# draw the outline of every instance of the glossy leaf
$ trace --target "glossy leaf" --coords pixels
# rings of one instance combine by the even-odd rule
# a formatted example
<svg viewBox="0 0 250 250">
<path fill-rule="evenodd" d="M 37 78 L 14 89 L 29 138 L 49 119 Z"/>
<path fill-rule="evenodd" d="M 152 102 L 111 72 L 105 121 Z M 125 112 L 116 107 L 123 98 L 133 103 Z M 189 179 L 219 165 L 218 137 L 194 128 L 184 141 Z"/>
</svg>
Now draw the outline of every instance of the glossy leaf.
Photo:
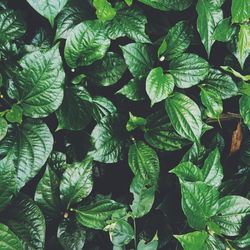
<svg viewBox="0 0 250 250">
<path fill-rule="evenodd" d="M 19 127 L 13 127 L 9 132 L 6 138 L 2 142 L 0 148 L 0 154 L 5 155 L 9 152 L 9 156 L 13 157 L 14 162 L 16 170 L 17 180 L 17 188 L 19 189 L 22 187 L 31 179 L 37 174 L 46 161 L 48 157 L 51 152 L 53 144 L 53 138 L 46 124 L 44 124 L 38 120 L 27 120 Z"/>
<path fill-rule="evenodd" d="M 79 202 L 84 198 L 88 196 L 92 190 L 93 186 L 93 182 L 92 173 L 93 162 L 92 158 L 87 158 L 82 162 L 76 162 L 70 165 L 68 165 L 62 176 L 60 184 L 60 197 L 66 208 L 67 209 L 71 206 L 69 205 Z"/>
<path fill-rule="evenodd" d="M 75 68 L 79 66 L 84 66 L 92 64 L 95 61 L 103 58 L 107 51 L 110 45 L 110 41 L 107 37 L 103 29 L 103 25 L 96 20 L 88 20 L 82 22 L 73 28 L 68 37 L 66 43 L 64 51 L 64 55 L 66 62 L 70 68 Z"/>
<path fill-rule="evenodd" d="M 4 118 L 0 117 L 0 141 L 6 136 L 8 129 L 8 124 L 7 122 Z"/>
<path fill-rule="evenodd" d="M 215 188 L 211 187 L 206 184 L 202 182 L 181 182 L 182 200 L 182 207 L 183 211 L 187 218 L 189 226 L 197 230 L 204 230 L 207 222 L 207 219 L 211 217 L 217 213 L 218 209 L 218 205 L 219 193 Z"/>
<path fill-rule="evenodd" d="M 232 16 L 232 22 L 235 23 L 241 23 L 245 21 L 250 18 L 250 5 L 249 1 L 245 0 L 232 0 L 231 12 Z"/>
<path fill-rule="evenodd" d="M 250 233 L 248 229 L 248 232 L 243 236 L 235 240 L 234 241 L 234 242 L 237 246 L 241 248 L 245 248 L 250 246 Z"/>
<path fill-rule="evenodd" d="M 95 229 L 104 229 L 106 225 L 107 227 L 107 221 L 112 218 L 111 217 L 114 212 L 117 212 L 124 209 L 126 207 L 122 204 L 116 202 L 112 200 L 100 200 L 93 204 L 85 206 L 82 206 L 75 210 L 76 212 L 76 217 L 78 222 L 84 226 Z"/>
<path fill-rule="evenodd" d="M 5 225 L 1 223 L 0 224 L 0 247 L 1 249 L 10 250 L 14 250 L 18 249 L 22 250 L 24 249 L 21 243 L 21 242 L 17 236 Z"/>
<path fill-rule="evenodd" d="M 54 20 L 57 15 L 63 8 L 67 2 L 69 0 L 51 0 L 41 1 L 31 0 L 27 0 L 27 1 L 36 11 L 47 19 L 48 19 L 51 25 L 54 26 Z"/>
<path fill-rule="evenodd" d="M 146 91 L 151 101 L 151 106 L 152 106 L 156 103 L 161 101 L 165 99 L 173 92 L 174 86 L 174 79 L 172 75 L 163 73 L 163 69 L 161 67 L 157 67 L 157 68 L 152 69 L 148 75 L 146 81 Z"/>
<path fill-rule="evenodd" d="M 65 75 L 64 71 L 62 67 L 62 60 L 59 51 L 58 44 L 46 52 L 41 52 L 37 51 L 29 54 L 23 57 L 20 62 L 22 69 L 17 75 L 18 84 L 16 85 L 17 91 L 15 94 L 15 98 L 17 99 L 20 106 L 23 110 L 24 115 L 35 118 L 44 117 L 48 116 L 49 114 L 53 112 L 61 105 L 63 97 L 63 86 Z"/>
<path fill-rule="evenodd" d="M 129 113 L 129 119 L 126 125 L 127 132 L 128 131 L 132 131 L 136 129 L 136 128 L 140 128 L 143 129 L 147 122 L 146 119 L 145 119 L 141 117 L 137 117 L 135 116 L 131 113 Z"/>
<path fill-rule="evenodd" d="M 181 93 L 176 92 L 170 97 L 166 99 L 165 104 L 165 108 L 170 119 L 171 123 L 178 134 L 185 138 L 195 142 L 199 141 L 202 131 L 202 127 L 201 112 L 197 104 L 191 99 L 187 96 Z"/>
<path fill-rule="evenodd" d="M 170 72 L 174 78 L 176 86 L 180 88 L 188 88 L 197 84 L 205 78 L 208 73 L 209 69 L 209 65 L 206 60 L 194 54 L 191 54 L 185 53 L 178 57 L 173 59 L 170 63 L 168 72 Z"/>
<path fill-rule="evenodd" d="M 91 120 L 92 99 L 88 91 L 82 86 L 76 86 L 71 86 L 65 89 L 65 93 L 64 98 L 62 104 L 56 112 L 56 114 L 58 121 L 58 125 L 57 130 L 63 129 L 74 130 L 81 130 L 87 126 Z"/>
<path fill-rule="evenodd" d="M 240 25 L 240 30 L 238 36 L 238 47 L 240 59 L 240 61 L 244 61 L 246 53 L 247 54 L 249 54 L 250 50 L 250 26 L 246 25 Z"/>
<path fill-rule="evenodd" d="M 94 0 L 93 3 L 93 5 L 96 9 L 96 13 L 97 17 L 101 22 L 105 22 L 106 21 L 111 20 L 115 17 L 116 13 L 116 11 L 109 2 L 110 1 L 104 0 Z"/>
<path fill-rule="evenodd" d="M 139 175 L 143 180 L 147 181 L 147 184 L 150 185 L 155 186 L 157 182 L 159 174 L 160 167 L 159 164 L 159 160 L 157 155 L 156 152 L 142 141 L 138 141 L 138 142 L 134 141 L 132 145 L 130 146 L 128 156 L 128 163 L 131 169 L 135 175 Z"/>
<path fill-rule="evenodd" d="M 250 130 L 250 96 L 242 96 L 240 99 L 239 103 L 240 107 L 240 113 L 243 118 L 244 122 L 248 127 Z"/>
</svg>

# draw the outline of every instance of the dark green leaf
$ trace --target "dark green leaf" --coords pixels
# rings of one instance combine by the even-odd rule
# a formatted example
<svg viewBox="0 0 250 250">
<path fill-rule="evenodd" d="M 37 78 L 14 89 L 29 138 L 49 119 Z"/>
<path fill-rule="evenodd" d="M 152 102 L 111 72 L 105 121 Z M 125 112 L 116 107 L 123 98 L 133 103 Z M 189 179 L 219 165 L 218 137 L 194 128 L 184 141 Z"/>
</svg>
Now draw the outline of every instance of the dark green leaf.
<svg viewBox="0 0 250 250">
<path fill-rule="evenodd" d="M 116 11 L 112 6 L 107 0 L 93 0 L 93 5 L 96 9 L 96 13 L 97 17 L 101 22 L 105 22 L 106 21 L 111 20 L 115 17 L 116 13 Z"/>
<path fill-rule="evenodd" d="M 215 235 L 217 234 L 209 234 L 208 238 L 206 239 L 205 244 L 203 249 L 206 250 L 225 250 L 226 248 L 226 246 L 220 238 Z"/>
<path fill-rule="evenodd" d="M 73 28 L 68 37 L 66 41 L 64 52 L 64 56 L 67 63 L 71 68 L 75 68 L 79 66 L 84 66 L 92 64 L 95 61 L 103 58 L 110 45 L 110 40 L 106 36 L 102 24 L 96 20 L 88 20 L 82 22 Z"/>
<path fill-rule="evenodd" d="M 74 130 L 81 130 L 87 126 L 91 120 L 92 99 L 88 91 L 82 86 L 74 85 L 76 86 L 71 86 L 65 89 L 65 93 L 62 105 L 59 108 L 56 112 L 56 114 L 58 121 L 58 125 L 57 130 L 63 129 Z"/>
<path fill-rule="evenodd" d="M 176 92 L 170 97 L 166 99 L 165 104 L 165 108 L 170 119 L 171 123 L 176 131 L 183 137 L 192 141 L 198 142 L 202 133 L 202 128 L 203 124 L 201 118 L 201 112 L 197 104 L 191 99 L 187 96 L 181 93 Z"/>
<path fill-rule="evenodd" d="M 239 103 L 240 107 L 240 113 L 243 118 L 244 122 L 248 127 L 250 130 L 250 96 L 242 96 L 240 99 Z"/>
<path fill-rule="evenodd" d="M 242 23 L 246 21 L 250 18 L 250 2 L 246 0 L 232 0 L 231 12 L 232 14 L 232 23 Z"/>
<path fill-rule="evenodd" d="M 206 60 L 200 57 L 195 54 L 191 54 L 185 53 L 180 56 L 176 58 L 175 58 L 170 62 L 169 69 L 168 71 L 173 75 L 175 82 L 176 86 L 180 88 L 188 88 L 192 86 L 196 85 L 205 78 L 208 73 L 209 69 L 209 65 Z"/>
<path fill-rule="evenodd" d="M 6 136 L 8 129 L 8 124 L 7 122 L 4 118 L 0 117 L 0 141 Z"/>
<path fill-rule="evenodd" d="M 0 148 L 0 154 L 4 155 L 8 154 L 13 157 L 17 175 L 17 188 L 19 189 L 22 187 L 31 179 L 37 174 L 46 161 L 48 157 L 51 152 L 53 145 L 53 138 L 46 124 L 44 124 L 38 120 L 27 120 L 19 127 L 13 127 L 9 132 L 6 138 L 2 142 Z"/>
<path fill-rule="evenodd" d="M 248 232 L 243 236 L 242 237 L 235 240 L 234 239 L 234 243 L 239 247 L 242 248 L 246 248 L 250 246 L 250 230 L 248 230 Z"/>
</svg>

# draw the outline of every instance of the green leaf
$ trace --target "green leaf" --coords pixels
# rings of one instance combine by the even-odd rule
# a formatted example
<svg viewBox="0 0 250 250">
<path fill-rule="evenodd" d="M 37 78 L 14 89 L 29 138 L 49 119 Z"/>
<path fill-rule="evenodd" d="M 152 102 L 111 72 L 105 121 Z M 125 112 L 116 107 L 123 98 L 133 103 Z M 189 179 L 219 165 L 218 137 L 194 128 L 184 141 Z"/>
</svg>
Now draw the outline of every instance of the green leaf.
<svg viewBox="0 0 250 250">
<path fill-rule="evenodd" d="M 144 137 L 148 144 L 150 144 L 152 147 L 169 151 L 173 151 L 178 150 L 182 148 L 187 144 L 191 142 L 183 138 L 179 135 L 176 133 L 171 124 L 164 113 L 162 112 L 157 112 L 147 117 L 147 123 L 145 129 Z"/>
<path fill-rule="evenodd" d="M 105 227 L 105 231 L 109 231 L 110 239 L 114 246 L 124 246 L 130 243 L 130 242 L 134 237 L 134 230 L 130 224 L 124 220 L 118 220 L 109 225 Z"/>
<path fill-rule="evenodd" d="M 220 238 L 215 235 L 217 234 L 209 234 L 208 238 L 206 239 L 205 244 L 203 249 L 206 250 L 225 250 L 226 248 L 226 246 Z"/>
<path fill-rule="evenodd" d="M 117 90 L 116 94 L 121 94 L 125 96 L 130 100 L 135 101 L 140 101 L 145 99 L 146 98 L 145 83 L 143 80 L 135 79 L 131 79 L 129 82 L 118 91 Z"/>
<path fill-rule="evenodd" d="M 68 36 L 74 27 L 78 24 L 84 20 L 88 20 L 92 18 L 92 9 L 87 1 L 69 1 L 58 15 L 56 19 L 56 28 L 55 41 L 59 39 L 67 39 Z"/>
<path fill-rule="evenodd" d="M 142 179 L 139 175 L 134 177 L 130 186 L 130 192 L 133 193 L 133 197 L 134 197 L 132 204 L 130 206 L 132 210 L 132 213 L 135 218 L 139 218 L 143 216 L 149 212 L 153 206 L 154 200 L 155 187 L 148 187 L 148 182 L 143 179 Z"/>
<path fill-rule="evenodd" d="M 14 12 L 13 10 L 6 9 L 0 11 L 0 35 L 1 33 L 0 40 L 0 45 L 3 45 L 10 41 L 20 37 L 25 34 L 26 30 L 26 26 L 23 20 L 18 12 Z"/>
<path fill-rule="evenodd" d="M 120 115 L 114 114 L 104 117 L 95 127 L 92 132 L 91 136 L 93 137 L 96 149 L 93 154 L 94 160 L 101 162 L 108 163 L 113 163 L 117 162 L 123 158 L 123 149 L 128 139 L 127 133 L 125 128 L 126 124 L 126 119 Z"/>
<path fill-rule="evenodd" d="M 220 95 L 222 99 L 227 99 L 234 96 L 238 94 L 238 89 L 235 83 L 231 77 L 229 75 L 225 74 L 218 70 L 211 69 L 209 73 L 203 82 L 205 83 L 207 88 L 210 89 L 214 90 L 216 92 Z"/>
<path fill-rule="evenodd" d="M 192 4 L 192 0 L 156 0 L 158 1 L 152 0 L 139 0 L 139 1 L 152 7 L 160 10 L 167 11 L 174 10 L 181 11 L 187 9 Z"/>
<path fill-rule="evenodd" d="M 71 80 L 71 83 L 76 85 L 77 84 L 84 83 L 85 82 L 85 78 L 88 77 L 84 74 L 80 74 L 78 75 Z"/>
<path fill-rule="evenodd" d="M 81 130 L 87 126 L 91 120 L 92 99 L 88 91 L 82 86 L 74 85 L 76 86 L 71 86 L 65 89 L 65 93 L 64 98 L 62 104 L 56 112 L 56 115 L 58 120 L 58 124 L 57 131 L 61 129 L 76 130 Z"/>
<path fill-rule="evenodd" d="M 172 75 L 163 73 L 163 69 L 161 67 L 157 67 L 157 68 L 152 69 L 148 75 L 146 81 L 146 91 L 151 101 L 151 106 L 152 106 L 156 103 L 161 101 L 165 99 L 173 92 L 174 86 L 174 79 Z"/>
<path fill-rule="evenodd" d="M 108 224 L 108 220 L 110 220 L 112 215 L 114 212 L 118 212 L 125 209 L 125 205 L 116 202 L 112 200 L 100 200 L 93 204 L 79 207 L 73 211 L 77 212 L 76 213 L 76 218 L 78 222 L 84 226 L 95 229 L 104 229 Z"/>
<path fill-rule="evenodd" d="M 196 85 L 206 77 L 209 71 L 209 65 L 207 61 L 195 54 L 191 54 L 185 53 L 174 59 L 170 62 L 168 73 L 169 72 L 173 75 L 175 82 L 176 86 L 180 88 L 189 88 L 195 85 Z"/>
<path fill-rule="evenodd" d="M 53 164 L 48 164 L 46 168 L 46 170 L 43 176 L 39 182 L 37 186 L 35 194 L 34 199 L 39 206 L 46 215 L 53 217 L 59 217 L 60 213 L 60 209 L 61 205 L 59 187 L 59 179 L 55 172 L 53 171 L 51 165 Z"/>
<path fill-rule="evenodd" d="M 92 107 L 92 114 L 94 119 L 99 123 L 104 116 L 109 115 L 110 115 L 117 112 L 117 110 L 113 103 L 109 100 L 104 97 L 100 96 L 98 96 L 91 99 L 93 100 Z"/>
<path fill-rule="evenodd" d="M 183 181 L 188 181 L 192 182 L 203 181 L 204 177 L 203 176 L 202 170 L 192 163 L 190 162 L 182 162 L 173 169 L 168 172 L 176 174 L 178 178 L 179 178 Z"/>
<path fill-rule="evenodd" d="M 202 171 L 204 177 L 203 181 L 207 184 L 214 187 L 219 187 L 223 178 L 223 170 L 222 166 L 220 162 L 220 153 L 217 147 L 216 149 L 211 152 L 206 159 L 203 166 Z"/>
<path fill-rule="evenodd" d="M 232 23 L 242 23 L 246 21 L 250 18 L 250 2 L 246 0 L 232 0 L 231 12 L 232 16 Z"/>
<path fill-rule="evenodd" d="M 250 246 L 250 230 L 248 230 L 248 232 L 243 236 L 233 241 L 238 247 L 242 248 L 246 248 Z"/>
<path fill-rule="evenodd" d="M 92 170 L 93 164 L 93 159 L 91 158 L 87 158 L 82 162 L 76 162 L 70 165 L 68 165 L 62 176 L 60 184 L 60 197 L 65 206 L 66 209 L 69 209 L 70 205 L 79 202 L 84 198 L 88 196 L 92 190 L 93 186 Z"/>
<path fill-rule="evenodd" d="M 31 0 L 27 0 L 28 3 L 41 15 L 47 19 L 48 19 L 52 27 L 54 26 L 54 20 L 57 15 L 63 8 L 67 2 L 69 0 L 51 0 L 41 1 Z"/>
<path fill-rule="evenodd" d="M 182 207 L 183 211 L 187 218 L 189 226 L 197 230 L 201 230 L 205 229 L 207 223 L 207 219 L 211 217 L 217 213 L 218 209 L 218 205 L 219 193 L 215 188 L 211 187 L 206 184 L 202 182 L 181 182 L 182 200 Z"/>
<path fill-rule="evenodd" d="M 6 114 L 6 118 L 9 122 L 13 123 L 17 122 L 18 123 L 22 123 L 22 116 L 23 110 L 19 106 L 14 104 L 14 106 L 13 104 L 11 108 Z"/>
<path fill-rule="evenodd" d="M 226 18 L 220 21 L 215 30 L 213 35 L 213 39 L 219 41 L 223 42 L 227 42 L 231 40 L 235 33 L 236 33 L 237 27 L 231 24 L 231 18 L 229 17 L 230 18 Z"/>
<path fill-rule="evenodd" d="M 127 132 L 128 131 L 132 131 L 136 129 L 137 128 L 141 128 L 143 129 L 147 122 L 146 119 L 142 118 L 143 117 L 138 117 L 134 116 L 130 111 L 129 113 L 129 117 L 130 117 L 126 125 Z"/>
<path fill-rule="evenodd" d="M 111 20 L 115 17 L 116 13 L 116 11 L 112 6 L 107 0 L 93 0 L 93 5 L 96 9 L 96 13 L 97 17 L 101 22 L 105 22 L 106 21 Z"/>
<path fill-rule="evenodd" d="M 37 118 L 41 117 L 45 117 L 56 110 L 60 106 L 62 102 L 63 96 L 63 86 L 64 82 L 65 74 L 62 67 L 62 60 L 59 51 L 58 44 L 46 52 L 40 52 L 38 51 L 28 54 L 21 59 L 20 64 L 22 68 L 22 71 L 18 72 L 16 76 L 18 84 L 16 84 L 17 92 L 14 97 L 18 100 L 18 103 L 23 110 L 23 114 L 30 117 Z"/>
<path fill-rule="evenodd" d="M 160 168 L 159 164 L 159 160 L 156 152 L 142 141 L 137 142 L 134 140 L 132 145 L 130 146 L 128 156 L 128 163 L 132 171 L 135 175 L 139 175 L 143 180 L 147 181 L 147 184 L 150 185 L 154 186 L 157 184 Z"/>
<path fill-rule="evenodd" d="M 193 28 L 191 24 L 189 22 L 185 21 L 181 21 L 177 23 L 169 30 L 167 35 L 164 40 L 166 44 L 166 47 L 164 51 L 160 54 L 166 56 L 166 60 L 170 60 L 181 55 L 189 47 L 193 33 Z"/>
<path fill-rule="evenodd" d="M 0 224 L 0 248 L 6 250 L 18 250 L 16 249 L 22 250 L 24 249 L 21 243 L 21 242 L 17 236 L 5 225 L 1 223 Z"/>
<path fill-rule="evenodd" d="M 31 179 L 37 174 L 46 161 L 48 157 L 51 152 L 53 145 L 53 138 L 46 124 L 45 124 L 38 120 L 27 120 L 19 127 L 14 127 L 10 129 L 8 134 L 2 142 L 0 148 L 0 155 L 8 155 L 12 157 L 15 165 L 16 170 L 17 182 L 17 188 L 19 189 L 22 187 Z"/>
<path fill-rule="evenodd" d="M 113 40 L 117 39 L 117 38 L 126 36 L 131 39 L 137 42 L 142 43 L 151 43 L 151 42 L 148 36 L 145 32 L 145 26 L 147 22 L 147 19 L 140 9 L 137 8 L 129 7 L 122 3 L 117 3 L 116 6 L 116 16 L 110 21 L 105 23 L 105 29 L 109 38 Z"/>
<path fill-rule="evenodd" d="M 104 57 L 103 59 L 96 62 L 88 68 L 87 75 L 87 79 L 88 83 L 93 84 L 100 86 L 109 86 L 115 84 L 121 78 L 127 67 L 125 62 L 124 59 L 117 54 L 112 52 L 108 52 Z"/>
<path fill-rule="evenodd" d="M 110 40 L 106 36 L 102 24 L 96 20 L 88 20 L 82 22 L 73 28 L 68 37 L 66 41 L 64 52 L 64 56 L 67 63 L 69 67 L 74 68 L 80 66 L 84 66 L 92 64 L 95 61 L 103 58 L 107 51 L 110 45 Z"/>
<path fill-rule="evenodd" d="M 247 199 L 240 196 L 235 196 L 231 195 L 233 196 L 226 196 L 222 198 L 218 201 L 219 208 L 216 215 L 212 219 L 218 226 L 219 224 L 222 234 L 223 234 L 227 236 L 235 236 L 240 234 L 242 226 L 244 221 L 250 214 L 250 201 Z"/>
<path fill-rule="evenodd" d="M 204 87 L 201 87 L 201 91 L 200 93 L 202 104 L 207 108 L 206 111 L 206 115 L 211 118 L 214 118 L 219 119 L 220 114 L 223 112 L 223 105 L 221 97 L 215 90 Z"/>
<path fill-rule="evenodd" d="M 133 2 L 133 0 L 124 0 L 128 6 L 131 6 Z"/>
<path fill-rule="evenodd" d="M 195 231 L 197 232 L 193 232 L 181 235 L 174 235 L 174 236 L 181 244 L 184 249 L 185 250 L 203 250 L 204 248 L 205 241 L 208 239 L 209 235 L 207 232 L 203 231 Z"/>
<path fill-rule="evenodd" d="M 74 221 L 70 220 L 63 220 L 59 225 L 57 232 L 57 238 L 60 243 L 63 247 L 63 249 L 68 250 L 78 250 L 83 248 L 85 244 L 86 238 L 86 231 L 84 228 Z"/>
<path fill-rule="evenodd" d="M 8 204 L 12 198 L 16 191 L 16 177 L 15 166 L 13 160 L 9 157 L 8 156 L 0 160 L 0 212 L 5 209 L 5 208 Z M 1 243 L 0 241 L 0 245 L 1 247 Z"/>
<path fill-rule="evenodd" d="M 244 61 L 245 55 L 250 53 L 250 25 L 249 27 L 246 23 L 245 25 L 240 25 L 240 30 L 238 34 L 238 47 L 240 59 L 240 61 Z"/>
<path fill-rule="evenodd" d="M 45 241 L 45 220 L 43 215 L 41 211 L 37 205 L 29 198 L 22 194 L 13 200 L 8 210 L 4 215 L 4 222 L 18 237 L 21 241 L 24 249 L 32 249 L 43 250 Z"/>
<path fill-rule="evenodd" d="M 243 118 L 244 122 L 248 127 L 250 130 L 250 96 L 242 96 L 239 101 L 240 109 L 240 113 Z"/>
<path fill-rule="evenodd" d="M 140 79 L 145 77 L 153 67 L 154 62 L 154 58 L 153 49 L 147 45 L 146 44 L 132 43 L 131 43 L 124 46 L 120 46 L 122 50 L 126 63 L 130 71 L 134 77 Z"/>
<path fill-rule="evenodd" d="M 229 66 L 221 66 L 219 67 L 226 71 L 233 74 L 234 76 L 243 80 L 244 81 L 249 81 L 250 79 L 250 75 L 243 75 L 238 72 L 231 67 Z"/>
<path fill-rule="evenodd" d="M 8 131 L 8 124 L 7 122 L 4 118 L 0 117 L 0 141 L 5 137 Z"/>
<path fill-rule="evenodd" d="M 206 50 L 208 57 L 210 56 L 211 48 L 213 44 L 215 41 L 213 37 L 215 32 L 216 27 L 218 24 L 223 18 L 223 13 L 221 9 L 220 8 L 221 6 L 224 2 L 224 0 L 198 0 L 198 2 L 196 6 L 196 10 L 198 14 L 197 27 L 197 29 L 200 35 L 203 44 Z"/>
<path fill-rule="evenodd" d="M 185 138 L 195 142 L 198 142 L 201 136 L 202 132 L 202 128 L 203 124 L 201 118 L 201 112 L 197 104 L 191 99 L 187 96 L 181 93 L 176 92 L 170 97 L 166 99 L 165 104 L 165 108 L 168 115 L 170 119 L 171 123 L 178 134 Z"/>
<path fill-rule="evenodd" d="M 157 234 L 156 234 L 153 239 L 149 242 L 147 242 L 144 240 L 143 239 L 139 241 L 137 248 L 137 250 L 157 250 L 158 248 L 158 239 Z"/>
</svg>

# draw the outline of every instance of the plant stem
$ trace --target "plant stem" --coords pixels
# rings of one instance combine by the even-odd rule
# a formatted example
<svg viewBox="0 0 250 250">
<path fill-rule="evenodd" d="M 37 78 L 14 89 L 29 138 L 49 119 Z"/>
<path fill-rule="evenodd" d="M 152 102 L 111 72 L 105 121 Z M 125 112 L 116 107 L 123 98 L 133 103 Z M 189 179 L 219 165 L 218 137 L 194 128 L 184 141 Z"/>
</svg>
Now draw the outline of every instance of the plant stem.
<svg viewBox="0 0 250 250">
<path fill-rule="evenodd" d="M 137 232 L 136 227 L 136 222 L 134 217 L 132 217 L 133 219 L 134 233 L 134 240 L 135 250 L 137 247 L 137 233 L 136 230 Z"/>
<path fill-rule="evenodd" d="M 240 114 L 238 114 L 229 112 L 225 114 L 221 114 L 219 118 L 222 121 L 227 121 L 235 119 L 240 119 L 242 118 Z M 213 123 L 218 122 L 218 119 L 216 118 L 217 119 L 213 118 L 208 118 L 204 121 L 207 123 Z"/>
</svg>

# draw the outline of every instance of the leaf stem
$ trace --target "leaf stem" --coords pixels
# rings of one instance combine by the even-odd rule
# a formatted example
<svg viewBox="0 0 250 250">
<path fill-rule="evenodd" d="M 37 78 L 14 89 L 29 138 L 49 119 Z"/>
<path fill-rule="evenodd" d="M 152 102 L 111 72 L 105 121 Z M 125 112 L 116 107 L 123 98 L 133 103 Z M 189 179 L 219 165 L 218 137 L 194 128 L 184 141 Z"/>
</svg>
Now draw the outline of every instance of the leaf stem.
<svg viewBox="0 0 250 250">
<path fill-rule="evenodd" d="M 221 114 L 219 118 L 219 120 L 224 121 L 229 121 L 235 119 L 240 119 L 242 118 L 240 114 L 232 113 L 229 112 L 225 114 Z M 218 118 L 214 119 L 216 118 L 208 118 L 204 121 L 207 123 L 213 123 L 218 122 Z"/>
<path fill-rule="evenodd" d="M 132 217 L 133 221 L 134 233 L 134 240 L 135 250 L 137 247 L 137 233 L 136 230 L 137 232 L 136 225 L 136 221 L 134 217 Z"/>
</svg>

